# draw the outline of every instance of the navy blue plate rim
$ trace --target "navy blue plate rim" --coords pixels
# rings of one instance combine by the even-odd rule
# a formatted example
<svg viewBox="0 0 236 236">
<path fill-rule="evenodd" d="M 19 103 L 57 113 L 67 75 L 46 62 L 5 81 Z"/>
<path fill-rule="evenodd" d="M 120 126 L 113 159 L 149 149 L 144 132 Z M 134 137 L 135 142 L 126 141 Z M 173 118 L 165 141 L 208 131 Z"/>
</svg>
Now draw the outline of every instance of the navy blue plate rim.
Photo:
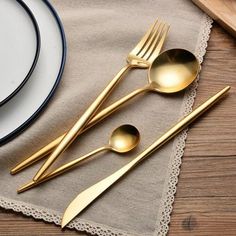
<svg viewBox="0 0 236 236">
<path fill-rule="evenodd" d="M 27 128 L 35 119 L 39 117 L 40 113 L 45 109 L 55 92 L 57 87 L 59 84 L 61 80 L 65 65 L 66 59 L 67 48 L 66 43 L 66 38 L 62 23 L 56 11 L 53 6 L 52 6 L 48 0 L 42 0 L 48 7 L 54 16 L 58 25 L 60 31 L 62 42 L 62 56 L 60 68 L 55 82 L 53 87 L 48 95 L 44 101 L 31 117 L 29 117 L 26 121 L 13 131 L 4 137 L 0 139 L 0 146 L 4 145 L 5 144 L 17 136 Z"/>
<path fill-rule="evenodd" d="M 39 29 L 38 24 L 32 12 L 26 4 L 21 0 L 16 0 L 16 2 L 20 4 L 22 7 L 27 13 L 31 20 L 32 21 L 36 36 L 36 46 L 35 55 L 33 61 L 29 70 L 27 74 L 20 84 L 14 91 L 1 101 L 0 102 L 0 106 L 4 105 L 7 102 L 20 91 L 21 88 L 23 87 L 30 77 L 37 63 L 39 57 L 41 44 L 40 30 Z"/>
</svg>

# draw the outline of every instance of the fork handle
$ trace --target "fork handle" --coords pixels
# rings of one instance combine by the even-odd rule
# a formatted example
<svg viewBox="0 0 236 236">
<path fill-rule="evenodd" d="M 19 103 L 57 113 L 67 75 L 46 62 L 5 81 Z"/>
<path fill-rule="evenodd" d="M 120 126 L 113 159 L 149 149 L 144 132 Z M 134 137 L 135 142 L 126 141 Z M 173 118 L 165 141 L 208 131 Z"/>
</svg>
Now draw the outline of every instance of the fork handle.
<svg viewBox="0 0 236 236">
<path fill-rule="evenodd" d="M 33 179 L 34 181 L 38 181 L 45 173 L 48 169 L 58 157 L 61 154 L 65 151 L 76 138 L 78 135 L 85 127 L 95 114 L 104 101 L 105 101 L 110 94 L 111 92 L 123 77 L 123 76 L 128 70 L 132 68 L 132 65 L 128 64 L 127 65 L 123 67 L 120 71 L 114 78 L 105 88 L 95 100 L 87 109 L 74 125 L 67 133 L 63 138 L 59 144 L 41 167 L 36 174 Z"/>
</svg>

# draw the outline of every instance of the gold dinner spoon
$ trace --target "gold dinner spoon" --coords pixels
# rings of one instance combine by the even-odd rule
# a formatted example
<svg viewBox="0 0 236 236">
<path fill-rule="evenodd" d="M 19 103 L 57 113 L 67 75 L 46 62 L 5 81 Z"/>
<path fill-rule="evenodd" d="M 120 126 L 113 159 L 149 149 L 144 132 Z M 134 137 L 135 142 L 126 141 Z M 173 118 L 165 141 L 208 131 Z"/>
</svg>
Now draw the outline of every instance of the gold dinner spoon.
<svg viewBox="0 0 236 236">
<path fill-rule="evenodd" d="M 200 65 L 197 59 L 194 54 L 187 50 L 183 49 L 170 49 L 160 54 L 153 62 L 148 72 L 148 84 L 139 89 L 137 89 L 119 100 L 103 110 L 91 121 L 86 129 L 91 128 L 96 123 L 116 110 L 122 105 L 139 94 L 152 91 L 153 92 L 170 94 L 179 92 L 183 90 L 189 86 L 196 78 L 198 74 L 200 69 Z"/>
<path fill-rule="evenodd" d="M 19 189 L 18 188 L 17 192 L 20 193 L 29 189 L 39 184 L 55 177 L 69 170 L 74 167 L 79 163 L 100 152 L 107 150 L 112 151 L 118 153 L 124 153 L 128 152 L 132 150 L 139 144 L 140 140 L 140 134 L 137 128 L 131 125 L 127 124 L 119 127 L 114 130 L 111 135 L 109 139 L 109 142 L 107 146 L 101 147 L 87 154 L 68 163 L 63 165 L 60 167 L 42 177 L 43 178 L 36 182 L 32 181 L 23 186 Z"/>
<path fill-rule="evenodd" d="M 128 101 L 133 98 L 142 93 L 146 92 L 151 91 L 159 93 L 175 93 L 185 89 L 187 87 L 194 81 L 198 74 L 200 69 L 200 65 L 195 55 L 188 51 L 183 49 L 172 49 L 164 52 L 159 55 L 153 62 L 149 69 L 148 74 L 148 84 L 143 87 L 132 92 L 126 96 L 122 98 L 108 107 L 104 109 L 93 118 L 81 133 L 87 130 L 108 116 L 119 108 Z M 56 146 L 58 145 L 65 135 L 65 133 L 32 155 L 23 161 L 18 164 L 11 170 L 11 174 L 14 174 L 27 167 L 46 156 L 53 151 Z"/>
</svg>

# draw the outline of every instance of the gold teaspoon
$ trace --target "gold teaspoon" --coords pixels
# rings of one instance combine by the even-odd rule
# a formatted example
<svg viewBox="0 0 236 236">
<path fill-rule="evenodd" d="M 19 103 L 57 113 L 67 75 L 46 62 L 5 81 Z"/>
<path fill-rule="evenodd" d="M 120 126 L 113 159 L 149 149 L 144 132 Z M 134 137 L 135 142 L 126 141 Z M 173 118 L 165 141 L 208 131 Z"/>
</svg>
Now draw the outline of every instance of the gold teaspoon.
<svg viewBox="0 0 236 236">
<path fill-rule="evenodd" d="M 98 153 L 107 150 L 112 151 L 118 153 L 124 153 L 128 152 L 132 150 L 139 144 L 140 140 L 140 134 L 137 128 L 131 125 L 126 124 L 119 127 L 114 130 L 110 136 L 108 145 L 97 149 L 87 154 L 68 163 L 63 165 L 55 170 L 44 176 L 40 180 L 36 182 L 32 181 L 26 184 L 17 190 L 18 194 L 25 191 L 37 185 L 55 177 L 69 170 L 74 167 L 81 162 Z"/>
</svg>

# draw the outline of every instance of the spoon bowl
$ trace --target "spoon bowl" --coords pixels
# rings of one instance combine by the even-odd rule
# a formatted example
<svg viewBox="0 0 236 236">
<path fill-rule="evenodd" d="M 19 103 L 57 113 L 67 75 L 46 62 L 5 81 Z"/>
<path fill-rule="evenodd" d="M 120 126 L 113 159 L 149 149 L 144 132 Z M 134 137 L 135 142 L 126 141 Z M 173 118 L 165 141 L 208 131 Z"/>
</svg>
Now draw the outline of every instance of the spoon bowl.
<svg viewBox="0 0 236 236">
<path fill-rule="evenodd" d="M 119 127 L 112 132 L 109 142 L 109 145 L 112 150 L 119 153 L 123 153 L 128 152 L 135 148 L 139 143 L 140 139 L 140 134 L 136 127 L 127 124 Z"/>
<path fill-rule="evenodd" d="M 200 65 L 195 55 L 191 52 L 184 49 L 170 49 L 160 54 L 153 62 L 149 70 L 148 75 L 149 82 L 152 89 L 157 92 L 166 93 L 175 93 L 185 89 L 187 87 L 195 80 L 198 74 L 200 69 Z"/>
</svg>

